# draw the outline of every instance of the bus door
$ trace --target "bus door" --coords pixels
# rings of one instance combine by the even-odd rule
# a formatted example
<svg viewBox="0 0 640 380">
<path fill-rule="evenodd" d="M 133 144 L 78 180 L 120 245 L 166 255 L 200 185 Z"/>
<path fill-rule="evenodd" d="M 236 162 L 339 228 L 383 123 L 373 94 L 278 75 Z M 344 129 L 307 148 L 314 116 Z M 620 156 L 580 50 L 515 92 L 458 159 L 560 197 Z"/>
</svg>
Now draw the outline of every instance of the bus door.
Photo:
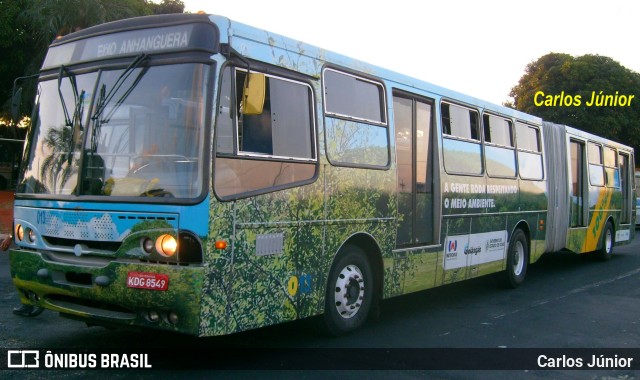
<svg viewBox="0 0 640 380">
<path fill-rule="evenodd" d="M 398 248 L 429 245 L 434 243 L 434 224 L 433 161 L 433 140 L 432 136 L 433 114 L 433 101 L 397 93 L 394 96 L 394 118 L 396 138 L 398 211 L 398 219 L 396 244 Z"/>
<path fill-rule="evenodd" d="M 628 154 L 620 152 L 619 156 L 620 174 L 620 182 L 622 197 L 622 203 L 621 224 L 627 224 L 631 223 L 632 199 L 632 194 L 630 184 L 631 179 L 630 170 L 630 159 Z"/>
<path fill-rule="evenodd" d="M 585 193 L 586 183 L 585 174 L 586 170 L 585 163 L 585 146 L 583 142 L 571 139 L 570 142 L 570 201 L 570 227 L 572 228 L 585 226 L 585 204 L 588 204 L 585 199 Z"/>
</svg>

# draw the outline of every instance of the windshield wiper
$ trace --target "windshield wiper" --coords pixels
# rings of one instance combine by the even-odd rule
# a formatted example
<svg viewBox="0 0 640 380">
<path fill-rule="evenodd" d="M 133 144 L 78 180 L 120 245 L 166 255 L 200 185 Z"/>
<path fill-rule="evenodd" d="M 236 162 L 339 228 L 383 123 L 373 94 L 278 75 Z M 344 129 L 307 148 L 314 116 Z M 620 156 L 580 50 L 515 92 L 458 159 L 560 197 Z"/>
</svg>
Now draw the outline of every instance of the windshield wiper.
<svg viewBox="0 0 640 380">
<path fill-rule="evenodd" d="M 90 142 L 92 151 L 97 152 L 97 146 L 101 128 L 103 123 L 108 123 L 110 119 L 119 107 L 126 99 L 135 88 L 146 73 L 149 68 L 144 68 L 138 75 L 127 89 L 116 102 L 109 113 L 104 118 L 102 115 L 107 106 L 115 96 L 126 80 L 149 56 L 145 53 L 140 53 L 132 62 L 120 75 L 108 93 L 106 90 L 106 85 L 104 82 L 100 88 L 98 97 L 96 101 L 95 111 L 91 117 L 93 124 L 93 129 L 91 133 L 91 138 Z"/>
<path fill-rule="evenodd" d="M 85 92 L 84 90 L 78 95 L 77 83 L 74 74 L 69 71 L 64 65 L 61 65 L 58 76 L 58 91 L 59 97 L 62 107 L 65 120 L 65 127 L 68 127 L 72 129 L 72 137 L 67 154 L 67 164 L 70 165 L 73 157 L 73 142 L 77 140 L 77 135 L 78 131 L 83 131 L 82 120 L 82 109 Z M 73 115 L 70 116 L 62 91 L 62 81 L 65 72 L 71 84 L 71 86 L 74 98 L 74 110 Z"/>
<path fill-rule="evenodd" d="M 126 80 L 149 56 L 145 53 L 140 53 L 134 60 L 124 71 L 118 78 L 109 92 L 106 94 L 106 86 L 104 83 L 100 90 L 100 96 L 97 102 L 96 109 L 91 118 L 94 122 L 98 121 L 105 109 L 125 82 Z M 138 84 L 148 69 L 144 68 L 138 75 L 133 82 L 117 101 L 114 107 L 105 118 L 104 118 L 99 122 L 108 122 L 111 117 Z"/>
<path fill-rule="evenodd" d="M 65 126 L 72 127 L 74 120 L 70 117 L 68 109 L 65 102 L 61 87 L 62 87 L 62 81 L 64 73 L 67 73 L 72 89 L 74 97 L 74 118 L 78 108 L 78 97 L 77 84 L 75 79 L 75 75 L 69 72 L 67 68 L 61 64 L 58 76 L 58 91 L 59 97 L 63 110 L 65 121 Z"/>
</svg>

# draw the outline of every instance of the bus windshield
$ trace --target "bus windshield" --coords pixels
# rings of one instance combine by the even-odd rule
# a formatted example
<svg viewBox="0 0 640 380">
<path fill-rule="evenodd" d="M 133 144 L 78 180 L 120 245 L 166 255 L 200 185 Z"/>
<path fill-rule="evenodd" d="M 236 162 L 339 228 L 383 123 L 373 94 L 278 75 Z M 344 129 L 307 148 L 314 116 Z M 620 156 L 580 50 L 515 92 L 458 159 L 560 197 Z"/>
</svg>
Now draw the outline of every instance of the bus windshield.
<svg viewBox="0 0 640 380">
<path fill-rule="evenodd" d="M 44 80 L 39 85 L 32 140 L 17 192 L 24 194 L 45 194 L 57 196 L 157 197 L 196 198 L 203 192 L 204 98 L 206 93 L 208 66 L 201 64 L 182 64 L 142 67 L 138 58 L 136 64 L 120 70 L 99 70 L 75 74 L 63 66 L 57 78 Z"/>
</svg>

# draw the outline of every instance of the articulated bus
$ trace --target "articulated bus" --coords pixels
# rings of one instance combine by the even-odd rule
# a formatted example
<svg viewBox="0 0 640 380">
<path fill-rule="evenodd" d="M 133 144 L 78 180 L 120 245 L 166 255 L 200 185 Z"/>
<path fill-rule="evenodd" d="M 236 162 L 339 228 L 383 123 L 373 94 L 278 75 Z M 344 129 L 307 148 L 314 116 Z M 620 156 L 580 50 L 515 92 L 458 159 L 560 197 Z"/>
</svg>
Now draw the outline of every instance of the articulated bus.
<svg viewBox="0 0 640 380">
<path fill-rule="evenodd" d="M 174 331 L 200 336 L 222 335 L 322 314 L 328 332 L 338 335 L 359 328 L 370 314 L 378 313 L 382 299 L 498 272 L 508 287 L 522 284 L 529 265 L 546 252 L 568 249 L 577 253 L 596 251 L 607 260 L 615 244 L 628 243 L 634 236 L 633 170 L 634 152 L 630 147 L 461 94 L 224 18 L 205 15 L 161 15 L 117 21 L 75 32 L 52 43 L 41 68 L 35 110 L 15 202 L 14 237 L 17 248 L 10 252 L 11 275 L 23 303 L 40 306 L 93 324 L 124 325 Z"/>
</svg>

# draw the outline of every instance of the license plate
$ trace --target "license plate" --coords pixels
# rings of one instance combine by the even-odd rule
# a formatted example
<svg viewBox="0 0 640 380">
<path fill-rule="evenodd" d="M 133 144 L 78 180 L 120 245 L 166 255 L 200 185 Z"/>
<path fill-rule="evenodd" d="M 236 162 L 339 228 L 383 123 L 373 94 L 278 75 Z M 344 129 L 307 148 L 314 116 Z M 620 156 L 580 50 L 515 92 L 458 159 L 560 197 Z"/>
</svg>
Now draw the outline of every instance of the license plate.
<svg viewBox="0 0 640 380">
<path fill-rule="evenodd" d="M 146 289 L 164 291 L 168 290 L 169 280 L 169 276 L 165 274 L 152 273 L 140 272 L 128 272 L 127 283 L 127 287 L 131 288 Z"/>
</svg>

